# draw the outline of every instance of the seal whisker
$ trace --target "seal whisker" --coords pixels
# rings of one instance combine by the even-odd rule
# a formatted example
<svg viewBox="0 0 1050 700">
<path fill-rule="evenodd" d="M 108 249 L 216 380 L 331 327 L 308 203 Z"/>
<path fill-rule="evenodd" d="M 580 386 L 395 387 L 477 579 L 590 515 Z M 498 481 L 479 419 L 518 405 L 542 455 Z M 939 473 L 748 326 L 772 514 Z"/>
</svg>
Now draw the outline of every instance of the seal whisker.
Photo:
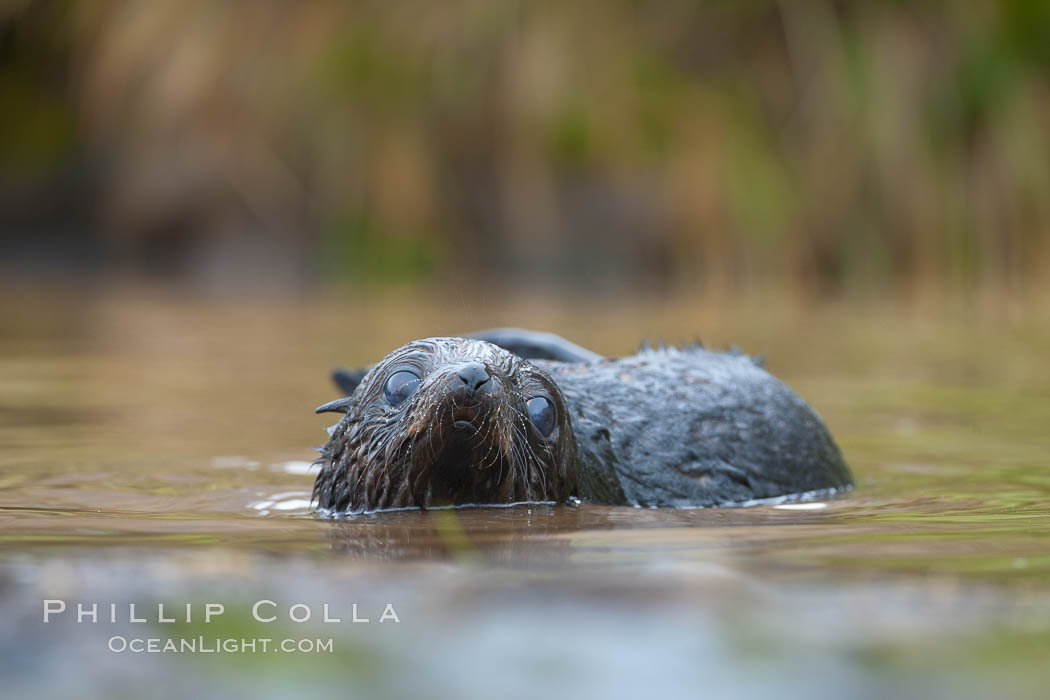
<svg viewBox="0 0 1050 700">
<path fill-rule="evenodd" d="M 517 420 L 511 424 L 528 451 L 530 466 L 539 463 L 540 461 L 526 435 L 527 427 L 521 417 L 516 414 Z M 540 492 L 540 497 L 546 497 L 547 491 L 546 477 L 542 470 L 536 470 L 529 468 L 529 474 L 531 475 L 538 472 L 538 475 L 541 481 Z M 534 477 L 529 480 L 534 483 Z"/>
<path fill-rule="evenodd" d="M 524 490 L 522 494 L 522 498 L 529 498 L 531 493 L 529 474 L 532 470 L 529 466 L 529 455 L 525 451 L 527 448 L 527 442 L 524 447 L 520 441 L 515 441 L 514 444 L 518 453 L 517 465 L 521 480 L 521 484 Z M 512 430 L 516 430 L 512 422 L 510 425 Z"/>
</svg>

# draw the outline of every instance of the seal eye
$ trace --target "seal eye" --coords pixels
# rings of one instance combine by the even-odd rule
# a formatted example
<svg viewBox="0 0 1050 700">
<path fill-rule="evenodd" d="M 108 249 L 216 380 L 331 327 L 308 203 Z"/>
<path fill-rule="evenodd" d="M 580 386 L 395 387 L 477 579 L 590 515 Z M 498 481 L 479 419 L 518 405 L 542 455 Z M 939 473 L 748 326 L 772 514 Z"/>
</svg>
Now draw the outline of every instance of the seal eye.
<svg viewBox="0 0 1050 700">
<path fill-rule="evenodd" d="M 401 370 L 390 375 L 385 384 L 383 390 L 385 399 L 392 405 L 397 405 L 401 403 L 415 392 L 422 380 L 413 372 L 405 370 Z"/>
<path fill-rule="evenodd" d="M 548 437 L 553 431 L 555 425 L 556 411 L 554 406 L 548 398 L 541 396 L 537 396 L 530 399 L 527 403 L 527 408 L 531 419 L 534 425 L 543 437 Z"/>
</svg>

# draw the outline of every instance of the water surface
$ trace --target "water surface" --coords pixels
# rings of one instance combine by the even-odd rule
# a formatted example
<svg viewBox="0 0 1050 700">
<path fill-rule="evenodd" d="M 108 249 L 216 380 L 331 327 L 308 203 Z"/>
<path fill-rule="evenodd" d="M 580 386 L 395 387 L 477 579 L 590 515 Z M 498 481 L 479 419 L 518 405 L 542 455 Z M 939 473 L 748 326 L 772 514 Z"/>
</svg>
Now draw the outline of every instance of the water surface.
<svg viewBox="0 0 1050 700">
<path fill-rule="evenodd" d="M 571 692 L 580 697 L 687 695 L 913 697 L 1031 697 L 1050 684 L 1050 436 L 1050 322 L 1033 311 L 1010 319 L 967 312 L 905 312 L 882 307 L 774 308 L 761 303 L 509 304 L 460 299 L 450 308 L 407 296 L 282 302 L 256 300 L 223 303 L 135 289 L 66 293 L 7 288 L 0 301 L 0 675 L 13 697 L 111 697 L 128 695 L 277 697 L 330 690 L 366 697 L 530 697 Z M 365 365 L 406 340 L 512 323 L 561 332 L 604 354 L 629 354 L 642 337 L 730 346 L 759 355 L 824 416 L 858 479 L 855 491 L 816 503 L 676 511 L 582 505 L 388 513 L 340 521 L 316 519 L 309 508 L 313 452 L 332 417 L 313 415 L 312 408 L 334 397 L 325 374 L 335 364 Z M 332 638 L 331 653 L 116 653 L 106 648 L 111 637 Z M 42 623 L 44 599 L 119 606 L 117 622 L 77 623 L 71 613 Z M 156 604 L 194 608 L 190 621 L 160 622 Z M 258 600 L 272 600 L 277 621 L 257 623 L 249 611 Z M 200 614 L 206 602 L 224 603 L 227 612 L 207 625 Z M 310 622 L 293 622 L 287 608 L 298 603 L 312 610 Z M 134 601 L 149 621 L 130 622 L 126 606 Z M 387 603 L 394 606 L 400 622 L 377 622 Z M 354 603 L 369 623 L 350 623 Z M 324 603 L 340 623 L 321 622 Z"/>
</svg>

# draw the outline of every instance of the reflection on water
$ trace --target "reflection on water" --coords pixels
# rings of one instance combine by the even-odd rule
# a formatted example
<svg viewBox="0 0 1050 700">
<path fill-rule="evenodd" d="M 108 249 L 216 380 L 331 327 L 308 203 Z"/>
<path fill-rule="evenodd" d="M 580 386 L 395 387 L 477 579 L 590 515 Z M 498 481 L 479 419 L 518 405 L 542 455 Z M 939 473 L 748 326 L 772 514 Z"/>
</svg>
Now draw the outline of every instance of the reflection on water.
<svg viewBox="0 0 1050 700">
<path fill-rule="evenodd" d="M 1044 662 L 1050 647 L 1050 436 L 1049 323 L 1033 316 L 1019 322 L 911 319 L 885 310 L 705 308 L 694 303 L 567 309 L 560 305 L 513 307 L 503 316 L 469 306 L 450 311 L 407 302 L 206 305 L 163 298 L 130 302 L 126 295 L 64 297 L 19 294 L 0 299 L 0 675 L 16 695 L 118 694 L 145 682 L 171 696 L 234 693 L 280 698 L 294 691 L 354 688 L 373 696 L 523 697 L 541 681 L 584 697 L 666 694 L 688 686 L 748 696 L 891 695 L 1027 697 L 1050 681 Z M 311 410 L 333 396 L 326 374 L 333 364 L 366 364 L 414 336 L 448 334 L 511 322 L 559 331 L 608 354 L 628 353 L 642 336 L 672 340 L 700 333 L 712 343 L 759 353 L 826 418 L 858 478 L 857 490 L 818 501 L 682 511 L 535 504 L 501 508 L 390 512 L 339 520 L 317 519 L 309 503 L 314 470 L 310 446 L 323 442 L 325 421 Z M 227 660 L 108 653 L 104 644 L 115 630 L 72 624 L 47 627 L 38 622 L 42 598 L 122 602 L 223 600 L 232 611 L 257 599 L 380 610 L 393 601 L 402 620 L 397 626 L 284 623 L 280 630 L 336 638 L 335 654 Z M 267 637 L 278 633 L 231 611 L 222 634 Z M 190 622 L 174 628 L 147 624 L 153 635 L 217 634 L 220 628 Z M 75 684 L 43 670 L 58 665 L 71 669 Z"/>
</svg>

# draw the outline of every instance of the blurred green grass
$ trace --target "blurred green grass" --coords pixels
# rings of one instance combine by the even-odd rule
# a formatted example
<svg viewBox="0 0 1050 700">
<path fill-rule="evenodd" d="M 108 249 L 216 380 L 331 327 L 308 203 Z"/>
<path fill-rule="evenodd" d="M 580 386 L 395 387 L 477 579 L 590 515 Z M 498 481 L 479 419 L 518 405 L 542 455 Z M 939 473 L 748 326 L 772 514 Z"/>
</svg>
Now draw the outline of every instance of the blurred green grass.
<svg viewBox="0 0 1050 700">
<path fill-rule="evenodd" d="M 462 279 L 596 288 L 729 289 L 760 285 L 818 295 L 920 294 L 931 287 L 963 295 L 988 286 L 1022 296 L 1043 284 L 1050 224 L 1050 6 L 1037 0 L 892 2 L 808 0 L 804 2 L 454 2 L 261 4 L 246 2 L 53 2 L 22 0 L 0 8 L 0 195 L 23 214 L 21 228 L 1 221 L 12 235 L 31 228 L 74 174 L 98 194 L 63 213 L 81 236 L 95 236 L 107 259 L 169 262 L 179 270 L 215 258 L 219 270 L 290 266 L 306 279 L 396 284 Z M 260 262 L 243 250 L 271 250 Z"/>
</svg>

